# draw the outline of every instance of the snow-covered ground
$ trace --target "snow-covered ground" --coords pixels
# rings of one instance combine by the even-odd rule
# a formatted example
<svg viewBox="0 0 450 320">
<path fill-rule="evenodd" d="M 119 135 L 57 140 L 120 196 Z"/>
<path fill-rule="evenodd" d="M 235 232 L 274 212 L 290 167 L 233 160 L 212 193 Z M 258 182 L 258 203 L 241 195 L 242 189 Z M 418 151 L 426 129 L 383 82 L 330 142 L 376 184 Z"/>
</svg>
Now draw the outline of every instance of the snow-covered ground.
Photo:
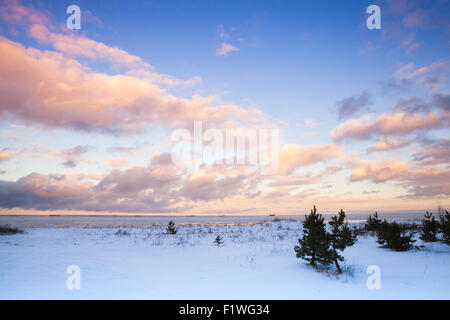
<svg viewBox="0 0 450 320">
<path fill-rule="evenodd" d="M 314 270 L 303 261 L 295 257 L 294 247 L 301 232 L 301 223 L 297 221 L 281 220 L 257 224 L 224 226 L 212 225 L 182 225 L 176 235 L 165 234 L 164 226 L 89 228 L 27 228 L 24 234 L 0 236 L 0 299 L 7 299 L 343 299 L 450 299 L 450 246 L 439 243 L 426 244 L 424 249 L 399 252 L 379 248 L 373 236 L 362 236 L 356 244 L 345 251 L 345 266 L 350 272 L 338 277 Z M 378 265 L 381 270 L 381 290 L 369 290 L 365 284 L 369 275 L 365 272 L 369 265 Z M 78 265 L 81 271 L 81 290 L 69 290 L 65 284 L 69 275 L 65 272 L 69 265 Z M 212 243 L 217 235 L 221 235 L 225 243 L 219 248 Z M 117 234 L 119 229 L 129 234 Z"/>
</svg>

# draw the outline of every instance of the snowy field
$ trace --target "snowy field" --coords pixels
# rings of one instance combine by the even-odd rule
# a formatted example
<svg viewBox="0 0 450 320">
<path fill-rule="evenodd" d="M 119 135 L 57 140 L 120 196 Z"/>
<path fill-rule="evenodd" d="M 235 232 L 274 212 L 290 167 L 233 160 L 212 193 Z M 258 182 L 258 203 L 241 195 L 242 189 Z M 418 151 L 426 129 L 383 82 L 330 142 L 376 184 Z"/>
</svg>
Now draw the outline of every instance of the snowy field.
<svg viewBox="0 0 450 320">
<path fill-rule="evenodd" d="M 357 243 L 344 252 L 346 273 L 338 277 L 330 273 L 316 271 L 295 256 L 294 248 L 301 233 L 301 222 L 289 220 L 271 221 L 241 225 L 181 225 L 176 235 L 165 234 L 165 226 L 87 227 L 27 227 L 24 234 L 0 236 L 0 299 L 7 299 L 450 299 L 450 246 L 439 243 L 425 244 L 425 249 L 397 252 L 378 247 L 375 236 L 360 236 Z M 381 270 L 381 290 L 369 290 L 366 285 L 367 278 L 366 269 L 369 265 L 378 265 Z M 69 290 L 66 285 L 68 275 L 65 270 L 71 265 L 78 265 L 81 271 L 81 290 Z M 224 246 L 216 247 L 213 242 L 218 234 L 224 239 Z"/>
</svg>

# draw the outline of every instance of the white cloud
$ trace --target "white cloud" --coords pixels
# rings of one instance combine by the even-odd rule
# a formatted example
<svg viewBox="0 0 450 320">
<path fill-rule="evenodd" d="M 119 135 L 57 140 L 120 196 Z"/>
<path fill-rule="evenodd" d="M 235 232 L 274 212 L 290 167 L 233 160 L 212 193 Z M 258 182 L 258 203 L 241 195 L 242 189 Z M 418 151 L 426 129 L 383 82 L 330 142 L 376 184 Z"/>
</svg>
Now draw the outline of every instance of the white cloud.
<svg viewBox="0 0 450 320">
<path fill-rule="evenodd" d="M 220 47 L 216 50 L 216 54 L 219 55 L 226 56 L 230 53 L 234 51 L 240 51 L 238 50 L 240 49 L 235 46 L 225 42 L 223 42 Z"/>
</svg>

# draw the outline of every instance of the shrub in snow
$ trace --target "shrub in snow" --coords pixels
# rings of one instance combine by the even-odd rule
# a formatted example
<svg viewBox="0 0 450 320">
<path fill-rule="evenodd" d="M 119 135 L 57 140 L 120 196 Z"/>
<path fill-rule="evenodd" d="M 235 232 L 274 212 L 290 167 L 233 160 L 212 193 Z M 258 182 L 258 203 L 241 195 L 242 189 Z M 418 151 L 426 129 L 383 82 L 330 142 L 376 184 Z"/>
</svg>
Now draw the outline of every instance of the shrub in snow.
<svg viewBox="0 0 450 320">
<path fill-rule="evenodd" d="M 129 232 L 125 230 L 119 229 L 115 234 L 119 236 L 130 235 L 130 234 Z"/>
<path fill-rule="evenodd" d="M 332 251 L 330 247 L 330 238 L 325 229 L 324 219 L 321 214 L 317 214 L 316 206 L 314 206 L 309 215 L 305 215 L 305 220 L 303 223 L 303 236 L 298 241 L 299 245 L 295 247 L 296 257 L 309 261 L 312 266 L 316 268 L 318 263 L 325 265 L 332 263 Z"/>
<path fill-rule="evenodd" d="M 215 237 L 214 243 L 216 246 L 220 246 L 224 244 L 223 240 L 220 236 L 219 234 L 216 238 Z"/>
<path fill-rule="evenodd" d="M 443 242 L 449 245 L 450 245 L 450 214 L 446 209 L 446 214 L 440 216 L 440 226 L 439 226 L 441 233 L 442 231 L 443 238 Z"/>
<path fill-rule="evenodd" d="M 176 234 L 178 230 L 177 229 L 175 226 L 175 223 L 173 221 L 169 221 L 168 225 L 166 229 L 166 232 L 169 234 Z"/>
<path fill-rule="evenodd" d="M 437 239 L 436 235 L 439 229 L 439 224 L 432 215 L 432 214 L 427 211 L 426 214 L 422 220 L 422 225 L 420 231 L 420 239 L 426 242 L 433 242 L 437 241 Z"/>
<path fill-rule="evenodd" d="M 0 235 L 9 235 L 13 234 L 22 233 L 25 231 L 19 229 L 15 227 L 12 227 L 8 225 L 0 225 Z"/>
<path fill-rule="evenodd" d="M 346 248 L 355 244 L 357 237 L 357 233 L 355 229 L 351 229 L 345 221 L 345 212 L 341 209 L 337 216 L 332 217 L 331 221 L 328 223 L 331 227 L 330 241 L 331 247 L 331 257 L 335 264 L 338 273 L 340 274 L 342 271 L 339 265 L 338 261 L 343 261 L 344 259 L 340 252 L 344 251 Z"/>
<path fill-rule="evenodd" d="M 381 219 L 378 218 L 377 212 L 376 212 L 372 215 L 374 216 L 370 215 L 369 216 L 364 227 L 365 227 L 366 230 L 371 231 L 376 231 L 380 225 L 381 223 Z"/>
<path fill-rule="evenodd" d="M 393 249 L 397 251 L 406 251 L 412 248 L 415 241 L 416 240 L 412 240 L 413 233 L 407 234 L 405 227 L 400 224 L 396 222 L 389 223 L 385 220 L 384 220 L 376 232 L 378 238 L 377 242 L 382 245 L 382 247 Z"/>
</svg>

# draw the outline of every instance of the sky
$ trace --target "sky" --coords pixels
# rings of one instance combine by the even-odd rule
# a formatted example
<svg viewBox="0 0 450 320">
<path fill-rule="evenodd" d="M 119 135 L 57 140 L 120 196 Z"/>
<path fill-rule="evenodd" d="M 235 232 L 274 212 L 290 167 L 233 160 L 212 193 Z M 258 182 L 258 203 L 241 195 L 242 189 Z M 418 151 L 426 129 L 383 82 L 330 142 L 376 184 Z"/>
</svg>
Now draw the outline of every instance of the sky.
<svg viewBox="0 0 450 320">
<path fill-rule="evenodd" d="M 323 212 L 335 213 L 341 208 L 348 213 L 375 212 L 433 212 L 450 206 L 450 61 L 449 57 L 450 1 L 391 0 L 377 1 L 218 1 L 38 1 L 0 0 L 0 189 L 0 214 L 99 214 L 234 215 L 305 214 L 314 204 Z M 194 137 L 196 121 L 202 123 L 203 131 L 212 129 L 223 134 L 232 129 L 278 131 L 278 147 L 271 146 L 278 160 L 276 173 L 264 174 L 262 170 L 268 163 L 174 160 L 174 132 L 186 132 Z M 81 29 L 68 29 L 66 21 L 72 14 L 65 11 L 71 4 L 81 8 Z M 380 6 L 381 29 L 368 29 L 366 22 L 372 13 L 365 12 L 370 5 Z M 248 157 L 250 151 L 244 147 L 236 152 Z"/>
</svg>

